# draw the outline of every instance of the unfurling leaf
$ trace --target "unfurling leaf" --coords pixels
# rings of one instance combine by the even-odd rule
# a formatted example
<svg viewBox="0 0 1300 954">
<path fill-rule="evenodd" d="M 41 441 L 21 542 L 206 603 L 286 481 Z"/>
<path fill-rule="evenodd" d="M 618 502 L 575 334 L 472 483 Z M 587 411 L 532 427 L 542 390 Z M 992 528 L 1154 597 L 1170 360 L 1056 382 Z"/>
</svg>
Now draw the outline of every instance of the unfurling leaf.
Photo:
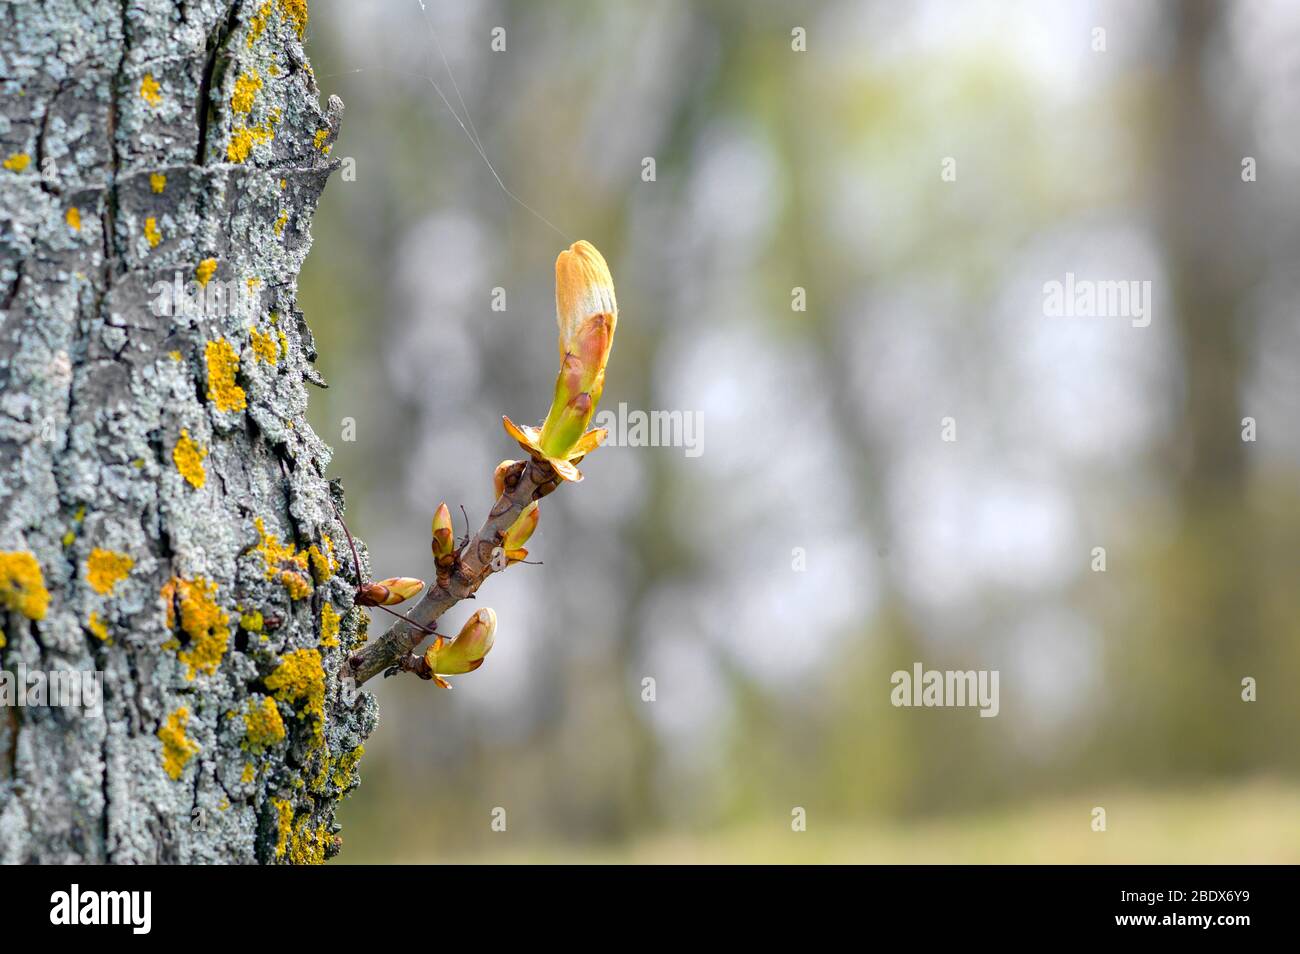
<svg viewBox="0 0 1300 954">
<path fill-rule="evenodd" d="M 582 475 L 572 463 L 596 448 L 605 435 L 604 430 L 586 431 L 603 391 L 605 371 L 617 323 L 617 307 L 612 278 L 603 256 L 589 243 L 581 240 L 559 255 L 556 264 L 556 305 L 561 365 L 550 410 L 541 428 L 515 425 L 508 417 L 503 419 L 506 429 L 532 457 L 549 462 L 562 479 L 578 481 Z"/>
</svg>

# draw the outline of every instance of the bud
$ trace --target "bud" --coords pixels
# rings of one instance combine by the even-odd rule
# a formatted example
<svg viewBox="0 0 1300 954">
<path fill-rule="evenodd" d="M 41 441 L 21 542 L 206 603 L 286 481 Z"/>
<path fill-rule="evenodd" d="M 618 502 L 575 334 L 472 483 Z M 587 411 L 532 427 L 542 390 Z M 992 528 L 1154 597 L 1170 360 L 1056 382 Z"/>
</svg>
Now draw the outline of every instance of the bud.
<svg viewBox="0 0 1300 954">
<path fill-rule="evenodd" d="M 612 278 L 605 260 L 591 244 L 581 240 L 559 255 L 556 264 L 556 305 L 561 365 L 550 410 L 541 428 L 516 426 L 508 417 L 503 419 L 507 431 L 534 457 L 548 461 L 562 479 L 578 481 L 582 475 L 572 463 L 596 448 L 605 435 L 604 430 L 586 431 L 603 391 L 605 371 L 617 322 L 617 309 Z"/>
<path fill-rule="evenodd" d="M 528 550 L 522 548 L 533 534 L 539 522 L 540 512 L 538 503 L 534 500 L 526 507 L 505 533 L 502 543 L 502 548 L 509 563 L 519 562 L 527 557 Z"/>
<path fill-rule="evenodd" d="M 507 473 L 511 467 L 515 465 L 517 461 L 511 459 L 507 459 L 498 464 L 494 472 L 493 478 L 495 498 L 499 498 L 505 493 L 505 480 Z"/>
<path fill-rule="evenodd" d="M 424 659 L 428 672 L 434 676 L 462 674 L 474 671 L 480 667 L 493 645 L 497 620 L 495 612 L 489 607 L 478 611 L 468 619 L 455 639 L 448 641 L 439 636 L 425 652 Z"/>
<path fill-rule="evenodd" d="M 436 561 L 450 556 L 454 547 L 454 532 L 450 512 L 445 502 L 440 504 L 435 513 L 432 523 L 432 551 Z"/>
<path fill-rule="evenodd" d="M 389 578 L 381 581 L 362 584 L 354 601 L 359 605 L 371 606 L 382 605 L 388 606 L 400 604 L 420 592 L 425 585 L 423 581 L 413 578 Z"/>
</svg>

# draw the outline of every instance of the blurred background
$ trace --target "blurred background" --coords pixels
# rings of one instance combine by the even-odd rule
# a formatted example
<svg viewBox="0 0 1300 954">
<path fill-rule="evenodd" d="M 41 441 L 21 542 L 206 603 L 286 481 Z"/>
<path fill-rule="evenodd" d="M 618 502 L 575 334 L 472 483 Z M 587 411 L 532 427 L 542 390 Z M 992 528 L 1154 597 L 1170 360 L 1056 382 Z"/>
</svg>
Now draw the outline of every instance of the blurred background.
<svg viewBox="0 0 1300 954">
<path fill-rule="evenodd" d="M 545 565 L 513 567 L 479 593 L 501 620 L 493 654 L 450 693 L 406 677 L 373 683 L 383 714 L 344 812 L 344 861 L 1300 861 L 1300 565 L 1300 321 L 1300 8 L 1291 3 L 639 2 L 313 1 L 307 47 L 321 90 L 348 106 L 334 157 L 355 162 L 355 179 L 335 176 L 321 201 L 300 293 L 331 389 L 313 395 L 312 417 L 348 490 L 350 527 L 369 544 L 376 576 L 432 576 L 427 526 L 440 500 L 479 524 L 491 502 L 493 465 L 519 453 L 499 422 L 543 417 L 555 375 L 554 256 L 579 237 L 601 248 L 615 276 L 621 317 L 601 407 L 681 411 L 699 422 L 698 457 L 679 447 L 605 447 L 584 462 L 585 482 L 547 498 L 531 551 Z M 891 706 L 891 672 L 926 668 L 1000 671 L 1000 714 Z M 1046 317 L 1043 286 L 1070 273 L 1089 280 L 1151 281 L 1151 320 Z M 473 607 L 460 605 L 439 628 L 454 633 Z M 1107 832 L 1092 832 L 1093 808 L 1107 810 Z M 1257 679 L 1257 702 L 1242 701 L 1244 678 Z M 507 831 L 492 830 L 493 809 L 506 808 Z"/>
</svg>

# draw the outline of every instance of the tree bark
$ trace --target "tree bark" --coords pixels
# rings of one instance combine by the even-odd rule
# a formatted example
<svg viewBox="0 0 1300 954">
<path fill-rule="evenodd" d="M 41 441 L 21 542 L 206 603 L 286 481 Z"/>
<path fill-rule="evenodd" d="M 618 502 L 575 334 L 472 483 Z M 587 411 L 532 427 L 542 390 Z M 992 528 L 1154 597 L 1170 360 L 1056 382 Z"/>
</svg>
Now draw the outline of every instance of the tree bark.
<svg viewBox="0 0 1300 954">
<path fill-rule="evenodd" d="M 0 862 L 313 862 L 337 850 L 336 803 L 357 782 L 356 763 L 377 716 L 372 697 L 348 693 L 337 677 L 344 659 L 365 637 L 364 615 L 353 607 L 350 551 L 336 518 L 343 496 L 324 476 L 331 452 L 306 423 L 307 383 L 320 384 L 311 332 L 295 306 L 297 273 L 310 245 L 309 221 L 333 164 L 329 156 L 343 105 L 334 98 L 324 113 L 302 46 L 306 0 L 132 0 L 116 3 L 21 1 L 0 6 L 0 466 L 0 668 L 30 701 L 31 673 L 102 672 L 103 709 L 9 704 L 0 709 Z"/>
</svg>

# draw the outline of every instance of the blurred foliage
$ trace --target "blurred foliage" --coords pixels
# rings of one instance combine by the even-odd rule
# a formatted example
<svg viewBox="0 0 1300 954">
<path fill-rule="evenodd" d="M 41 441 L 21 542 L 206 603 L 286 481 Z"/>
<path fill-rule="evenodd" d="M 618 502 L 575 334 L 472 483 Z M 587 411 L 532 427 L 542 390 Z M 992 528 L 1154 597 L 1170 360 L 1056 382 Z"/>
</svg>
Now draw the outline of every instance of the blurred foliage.
<svg viewBox="0 0 1300 954">
<path fill-rule="evenodd" d="M 415 1 L 360 6 L 317 0 L 308 45 L 320 86 L 348 103 L 336 155 L 356 160 L 356 181 L 332 180 L 317 214 L 300 296 L 332 387 L 312 402 L 312 423 L 335 447 L 353 528 L 370 546 L 376 576 L 428 574 L 428 516 L 442 498 L 482 518 L 496 461 L 515 453 L 498 420 L 546 407 L 553 370 L 552 258 L 573 239 L 595 241 L 613 269 L 622 313 L 603 405 L 701 410 L 709 443 L 698 461 L 670 448 L 604 448 L 583 464 L 587 482 L 548 499 L 532 550 L 544 567 L 516 567 L 481 592 L 502 619 L 492 658 L 450 694 L 397 678 L 376 687 L 384 715 L 345 813 L 345 861 L 439 858 L 634 860 L 1296 861 L 1300 846 L 1280 835 L 1295 812 L 1300 668 L 1300 443 L 1295 432 L 1297 160 L 1265 122 L 1300 111 L 1295 84 L 1264 102 L 1265 63 L 1298 59 L 1269 38 L 1299 28 L 1294 11 L 1214 5 L 871 3 L 461 4 L 422 15 Z M 1154 325 L 1054 323 L 1041 315 L 1041 284 L 1065 273 L 1154 280 Z M 892 708 L 888 675 L 918 659 L 930 668 L 1001 670 L 1002 714 Z M 509 844 L 487 827 L 493 806 L 509 807 Z M 959 444 L 938 443 L 941 415 L 960 418 Z M 1092 838 L 1087 813 L 1102 803 L 1113 830 Z M 787 838 L 793 805 L 815 819 L 804 836 Z M 1260 156 L 1260 182 L 1240 181 L 1240 156 Z M 807 548 L 809 569 L 792 582 L 791 547 Z M 808 28 L 808 53 L 790 51 L 791 26 Z M 1259 702 L 1240 701 L 1242 676 L 1259 679 Z M 1108 51 L 1089 48 L 1094 23 L 1108 25 Z M 1258 443 L 1239 440 L 1244 416 L 1260 420 Z M 1088 570 L 1094 545 L 1107 546 L 1107 573 Z M 508 52 L 490 52 L 490 29 L 506 27 Z M 790 310 L 791 287 L 807 288 L 808 312 Z M 507 312 L 489 310 L 492 287 L 507 288 Z M 942 157 L 957 157 L 957 182 L 940 180 Z M 658 678 L 659 699 L 641 701 L 643 676 Z M 342 419 L 356 419 L 357 442 L 339 442 Z M 657 181 L 640 180 L 642 157 L 656 157 Z"/>
</svg>

